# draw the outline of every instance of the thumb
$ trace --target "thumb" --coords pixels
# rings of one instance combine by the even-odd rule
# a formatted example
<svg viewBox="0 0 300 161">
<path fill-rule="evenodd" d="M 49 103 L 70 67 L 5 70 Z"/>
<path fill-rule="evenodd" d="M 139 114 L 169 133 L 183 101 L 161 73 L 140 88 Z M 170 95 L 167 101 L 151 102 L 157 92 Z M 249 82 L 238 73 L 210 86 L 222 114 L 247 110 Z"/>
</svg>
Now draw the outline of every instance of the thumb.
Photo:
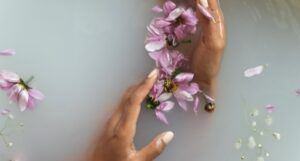
<svg viewBox="0 0 300 161">
<path fill-rule="evenodd" d="M 165 132 L 161 134 L 156 137 L 147 145 L 139 152 L 139 155 L 146 161 L 151 161 L 158 157 L 167 145 L 169 143 L 170 143 L 174 136 L 174 133 L 170 131 L 169 132 Z"/>
</svg>

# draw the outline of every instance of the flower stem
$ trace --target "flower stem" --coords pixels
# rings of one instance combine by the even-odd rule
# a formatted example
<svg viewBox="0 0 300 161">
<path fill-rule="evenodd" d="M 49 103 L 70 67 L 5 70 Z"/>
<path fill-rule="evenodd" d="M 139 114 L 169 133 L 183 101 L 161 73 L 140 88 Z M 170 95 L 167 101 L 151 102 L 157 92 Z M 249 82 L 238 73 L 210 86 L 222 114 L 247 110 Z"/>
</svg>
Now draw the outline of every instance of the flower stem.
<svg viewBox="0 0 300 161">
<path fill-rule="evenodd" d="M 34 76 L 32 76 L 26 81 L 24 82 L 27 84 L 29 84 L 34 78 Z"/>
</svg>

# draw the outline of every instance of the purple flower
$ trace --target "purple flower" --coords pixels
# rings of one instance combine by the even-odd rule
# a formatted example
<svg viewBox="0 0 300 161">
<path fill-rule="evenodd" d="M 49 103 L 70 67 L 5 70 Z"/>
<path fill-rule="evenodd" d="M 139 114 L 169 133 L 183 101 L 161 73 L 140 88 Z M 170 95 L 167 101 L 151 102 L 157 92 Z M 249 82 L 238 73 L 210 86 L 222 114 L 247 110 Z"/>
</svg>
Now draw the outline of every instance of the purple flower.
<svg viewBox="0 0 300 161">
<path fill-rule="evenodd" d="M 155 60 L 157 67 L 161 70 L 163 74 L 172 76 L 170 75 L 174 74 L 174 72 L 183 66 L 183 62 L 187 60 L 181 53 L 176 50 L 171 50 L 163 49 L 163 50 L 155 52 L 149 53 L 149 56 L 154 60 Z"/>
<path fill-rule="evenodd" d="M 192 73 L 181 73 L 177 75 L 172 79 L 166 79 L 165 83 L 164 84 L 164 90 L 167 92 L 172 92 L 178 103 L 180 107 L 186 111 L 187 109 L 187 103 L 190 102 L 194 102 L 194 112 L 197 112 L 198 108 L 199 100 L 195 95 L 200 91 L 197 83 L 191 82 L 194 76 L 194 74 Z"/>
<path fill-rule="evenodd" d="M 154 25 L 158 28 L 163 29 L 166 33 L 173 34 L 175 35 L 177 40 L 183 40 L 188 34 L 192 34 L 195 33 L 198 20 L 195 13 L 191 8 L 185 9 L 181 7 L 176 7 L 176 4 L 170 1 L 166 1 L 163 6 L 163 8 L 158 7 L 160 6 L 155 6 L 152 11 L 159 13 L 163 12 L 164 16 L 165 17 L 156 18 L 154 21 Z"/>
<path fill-rule="evenodd" d="M 157 118 L 158 119 L 162 122 L 166 124 L 168 124 L 167 118 L 166 117 L 164 113 L 169 111 L 174 108 L 174 103 L 171 101 L 166 101 L 173 95 L 170 93 L 163 93 L 163 82 L 158 80 L 151 90 L 148 96 L 146 101 L 148 110 L 149 109 L 153 109 L 155 110 L 155 114 Z"/>
<path fill-rule="evenodd" d="M 0 72 L 0 88 L 6 92 L 9 97 L 9 99 L 13 101 L 18 103 L 19 107 L 22 112 L 26 110 L 27 108 L 31 108 L 32 109 L 35 105 L 37 100 L 42 100 L 44 99 L 44 95 L 39 91 L 29 86 L 28 84 L 32 79 L 28 80 L 30 81 L 25 82 L 16 74 L 12 72 L 5 71 L 1 71 L 3 72 Z"/>
<path fill-rule="evenodd" d="M 177 100 L 178 104 L 185 110 L 187 110 L 187 103 L 190 102 L 194 102 L 194 111 L 196 112 L 198 108 L 199 100 L 199 99 L 194 98 L 194 94 L 195 96 L 200 90 L 197 83 L 192 82 L 194 75 L 193 73 L 185 73 L 181 72 L 181 68 L 183 64 L 182 61 L 186 60 L 184 56 L 176 50 L 172 51 L 166 50 L 162 50 L 164 51 L 158 52 L 150 53 L 150 57 L 154 59 L 161 72 L 161 76 L 160 79 L 164 81 L 163 86 L 164 93 L 165 92 L 174 94 L 174 96 Z"/>
<path fill-rule="evenodd" d="M 0 55 L 5 56 L 11 56 L 16 54 L 16 53 L 14 49 L 5 49 L 1 51 L 0 50 Z"/>
</svg>

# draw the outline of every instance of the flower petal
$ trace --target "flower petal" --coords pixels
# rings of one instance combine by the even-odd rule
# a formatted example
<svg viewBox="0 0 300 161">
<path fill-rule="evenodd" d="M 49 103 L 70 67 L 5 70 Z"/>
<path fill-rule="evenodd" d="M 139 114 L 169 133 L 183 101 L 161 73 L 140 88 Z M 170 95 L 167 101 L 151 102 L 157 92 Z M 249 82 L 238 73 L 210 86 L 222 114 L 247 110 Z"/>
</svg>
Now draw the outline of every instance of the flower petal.
<svg viewBox="0 0 300 161">
<path fill-rule="evenodd" d="M 43 92 L 42 94 L 39 90 L 35 89 L 30 89 L 28 92 L 31 98 L 32 97 L 35 99 L 39 100 L 43 100 L 44 98 Z"/>
<path fill-rule="evenodd" d="M 164 40 L 160 40 L 156 41 L 151 41 L 147 43 L 146 42 L 145 49 L 149 52 L 153 52 L 157 51 L 161 49 L 166 45 L 166 41 Z"/>
<path fill-rule="evenodd" d="M 247 77 L 252 77 L 256 75 L 258 75 L 262 73 L 264 69 L 264 67 L 265 66 L 262 65 L 252 68 L 247 69 L 244 73 L 244 76 Z"/>
<path fill-rule="evenodd" d="M 178 101 L 178 98 L 180 100 L 189 101 L 190 102 L 194 100 L 192 95 L 186 91 L 179 89 L 177 89 L 174 94 L 174 95 Z"/>
<path fill-rule="evenodd" d="M 163 6 L 163 10 L 165 15 L 169 15 L 170 12 L 176 8 L 176 4 L 173 2 L 169 0 L 165 2 Z"/>
<path fill-rule="evenodd" d="M 28 91 L 24 90 L 22 90 L 19 94 L 18 104 L 19 104 L 20 111 L 22 112 L 26 110 L 29 98 L 29 94 Z"/>
<path fill-rule="evenodd" d="M 193 78 L 194 76 L 194 74 L 192 73 L 181 73 L 177 75 L 174 79 L 175 81 L 181 83 L 181 82 L 186 83 L 190 82 Z"/>
<path fill-rule="evenodd" d="M 13 49 L 7 49 L 0 51 L 0 55 L 7 56 L 11 56 L 16 54 L 15 50 Z"/>
<path fill-rule="evenodd" d="M 158 109 L 165 112 L 168 112 L 173 109 L 173 108 L 175 104 L 171 101 L 166 101 L 161 103 L 159 108 Z"/>
<path fill-rule="evenodd" d="M 155 114 L 158 120 L 159 120 L 165 124 L 168 125 L 168 121 L 164 113 L 158 110 L 155 110 Z"/>
<path fill-rule="evenodd" d="M 180 107 L 185 111 L 187 111 L 187 102 L 183 100 L 177 99 L 177 101 Z"/>
<path fill-rule="evenodd" d="M 10 110 L 8 109 L 3 109 L 0 113 L 2 115 L 6 115 L 10 113 Z"/>
<path fill-rule="evenodd" d="M 153 12 L 158 13 L 160 13 L 164 10 L 162 8 L 156 5 L 156 7 L 155 5 L 152 9 Z"/>
<path fill-rule="evenodd" d="M 19 82 L 20 81 L 20 77 L 15 73 L 7 71 L 3 71 L 0 73 L 0 77 L 5 80 L 9 82 Z"/>
<path fill-rule="evenodd" d="M 269 113 L 273 113 L 275 109 L 275 106 L 274 106 L 270 104 L 269 104 L 265 106 L 265 108 L 268 112 Z"/>
<path fill-rule="evenodd" d="M 214 99 L 208 95 L 204 93 L 203 94 L 205 99 L 210 102 L 215 102 L 215 99 Z"/>
<path fill-rule="evenodd" d="M 168 21 L 173 21 L 177 19 L 179 16 L 180 18 L 180 16 L 184 11 L 184 9 L 182 8 L 177 8 L 172 11 L 170 13 L 166 19 Z"/>
<path fill-rule="evenodd" d="M 172 97 L 172 93 L 164 93 L 160 95 L 157 99 L 158 101 L 162 102 L 167 100 L 171 98 Z"/>
</svg>

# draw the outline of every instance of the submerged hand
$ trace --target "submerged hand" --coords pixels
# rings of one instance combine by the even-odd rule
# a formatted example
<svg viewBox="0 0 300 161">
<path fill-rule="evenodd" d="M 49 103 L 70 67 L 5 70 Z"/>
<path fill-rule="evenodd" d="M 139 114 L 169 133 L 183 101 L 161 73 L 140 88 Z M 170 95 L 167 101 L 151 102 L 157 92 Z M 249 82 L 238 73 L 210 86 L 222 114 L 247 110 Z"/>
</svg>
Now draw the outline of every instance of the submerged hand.
<svg viewBox="0 0 300 161">
<path fill-rule="evenodd" d="M 197 5 L 199 3 L 204 7 L 206 7 L 209 12 L 214 16 L 214 20 L 210 20 L 198 11 L 197 15 L 199 19 L 199 23 L 201 27 L 201 36 L 199 40 L 196 48 L 192 56 L 192 69 L 195 74 L 195 78 L 198 83 L 203 91 L 211 97 L 215 99 L 216 78 L 219 71 L 224 49 L 226 42 L 226 35 L 224 22 L 224 18 L 221 10 L 219 6 L 218 0 L 196 0 Z"/>
<path fill-rule="evenodd" d="M 148 76 L 145 80 L 138 85 L 131 88 L 127 90 L 121 101 L 119 106 L 108 121 L 102 134 L 99 141 L 97 142 L 95 147 L 91 153 L 85 161 L 151 161 L 157 157 L 163 150 L 168 143 L 172 140 L 174 135 L 173 132 L 166 132 L 159 135 L 150 143 L 139 151 L 136 150 L 133 142 L 136 130 L 136 125 L 140 111 L 141 105 L 145 97 L 146 97 L 157 78 L 158 74 L 158 70 L 153 70 Z"/>
</svg>

